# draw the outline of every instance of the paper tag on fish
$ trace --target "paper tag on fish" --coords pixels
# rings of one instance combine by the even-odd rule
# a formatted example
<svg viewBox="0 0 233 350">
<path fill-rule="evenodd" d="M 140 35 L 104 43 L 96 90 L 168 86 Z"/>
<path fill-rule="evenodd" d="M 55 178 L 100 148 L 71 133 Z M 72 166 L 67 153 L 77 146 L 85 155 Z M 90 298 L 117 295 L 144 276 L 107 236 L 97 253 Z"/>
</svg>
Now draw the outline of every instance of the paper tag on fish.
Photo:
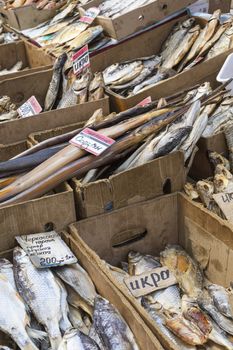
<svg viewBox="0 0 233 350">
<path fill-rule="evenodd" d="M 38 114 L 42 111 L 42 108 L 37 100 L 35 96 L 33 96 L 29 98 L 22 106 L 17 109 L 18 112 L 21 117 L 29 117 Z"/>
<path fill-rule="evenodd" d="M 92 24 L 95 19 L 99 14 L 100 13 L 100 9 L 96 7 L 93 7 L 89 9 L 85 12 L 84 16 L 79 19 L 79 22 L 85 23 L 90 25 L 91 24 Z"/>
<path fill-rule="evenodd" d="M 101 154 L 113 144 L 116 142 L 114 140 L 99 133 L 89 128 L 86 128 L 83 130 L 77 135 L 72 139 L 71 138 L 70 143 L 74 145 L 87 151 L 88 152 L 98 156 Z"/>
<path fill-rule="evenodd" d="M 157 290 L 162 289 L 168 287 L 177 283 L 175 276 L 174 276 L 168 268 L 164 267 L 160 268 L 156 268 L 140 275 L 125 278 L 124 281 L 127 287 L 134 297 L 139 297 L 150 294 L 151 293 Z"/>
<path fill-rule="evenodd" d="M 73 71 L 75 75 L 79 75 L 83 70 L 89 67 L 90 67 L 90 58 L 89 54 L 88 45 L 85 45 L 84 47 L 75 53 L 72 57 L 73 67 Z"/>
<path fill-rule="evenodd" d="M 23 249 L 29 256 L 33 264 L 38 268 L 46 268 L 50 267 L 59 266 L 76 263 L 77 259 L 66 244 L 61 238 L 57 232 L 51 231 L 52 232 L 39 233 L 28 235 L 17 236 L 16 239 L 19 244 Z"/>
<path fill-rule="evenodd" d="M 215 201 L 218 205 L 226 217 L 229 222 L 233 223 L 233 193 L 220 193 L 218 194 L 214 194 L 213 197 Z"/>
<path fill-rule="evenodd" d="M 152 100 L 151 96 L 149 96 L 146 98 L 138 104 L 138 106 L 142 106 L 142 107 L 146 106 L 146 105 L 151 103 L 152 101 Z"/>
</svg>

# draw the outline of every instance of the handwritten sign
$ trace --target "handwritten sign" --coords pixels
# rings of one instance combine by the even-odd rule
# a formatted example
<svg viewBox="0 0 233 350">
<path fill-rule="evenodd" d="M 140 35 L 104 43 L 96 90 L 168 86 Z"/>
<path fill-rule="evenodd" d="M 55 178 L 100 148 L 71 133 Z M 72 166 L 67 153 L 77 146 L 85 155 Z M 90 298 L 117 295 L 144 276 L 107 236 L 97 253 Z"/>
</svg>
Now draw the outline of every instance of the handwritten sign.
<svg viewBox="0 0 233 350">
<path fill-rule="evenodd" d="M 142 106 L 142 107 L 146 106 L 146 105 L 151 103 L 152 101 L 152 100 L 151 96 L 148 96 L 148 97 L 144 99 L 144 100 L 139 103 L 138 102 L 138 106 Z"/>
<path fill-rule="evenodd" d="M 29 117 L 38 114 L 42 111 L 42 108 L 37 100 L 35 96 L 33 96 L 27 100 L 22 106 L 18 108 L 18 112 L 21 117 Z"/>
<path fill-rule="evenodd" d="M 95 19 L 99 14 L 100 13 L 100 9 L 96 7 L 93 7 L 89 9 L 85 12 L 84 16 L 79 19 L 79 22 L 85 23 L 89 25 L 92 24 Z"/>
<path fill-rule="evenodd" d="M 73 71 L 75 75 L 79 75 L 83 70 L 89 67 L 90 67 L 90 58 L 89 54 L 88 45 L 85 45 L 83 48 L 78 51 L 72 56 L 73 66 Z"/>
<path fill-rule="evenodd" d="M 214 194 L 213 197 L 215 201 L 218 205 L 226 217 L 229 222 L 233 223 L 233 193 L 220 193 L 218 194 Z"/>
<path fill-rule="evenodd" d="M 176 279 L 172 273 L 170 272 L 168 268 L 164 267 L 160 268 L 157 268 L 140 275 L 124 278 L 124 282 L 129 290 L 133 295 L 135 297 L 140 297 L 151 293 L 157 290 L 162 289 L 168 287 L 177 283 Z"/>
<path fill-rule="evenodd" d="M 89 128 L 86 128 L 83 130 L 77 135 L 72 139 L 71 138 L 70 143 L 87 151 L 88 152 L 97 156 L 101 154 L 107 149 L 115 142 L 114 140 L 99 133 Z"/>
<path fill-rule="evenodd" d="M 17 235 L 16 239 L 19 244 L 23 249 L 29 256 L 33 264 L 38 268 L 46 268 L 50 267 L 59 266 L 76 263 L 77 259 L 66 244 L 61 238 L 57 232 L 52 231 L 50 232 L 40 233 L 28 235 L 18 236 Z"/>
</svg>

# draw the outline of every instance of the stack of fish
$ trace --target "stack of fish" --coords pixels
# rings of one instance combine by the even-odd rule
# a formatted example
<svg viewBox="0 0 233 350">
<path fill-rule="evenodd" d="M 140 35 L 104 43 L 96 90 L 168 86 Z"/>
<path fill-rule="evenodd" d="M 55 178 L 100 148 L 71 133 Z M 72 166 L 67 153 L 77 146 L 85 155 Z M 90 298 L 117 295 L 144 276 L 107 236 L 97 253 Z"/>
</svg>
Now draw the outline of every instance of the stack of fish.
<svg viewBox="0 0 233 350">
<path fill-rule="evenodd" d="M 3 25 L 4 22 L 0 19 L 0 44 L 6 44 L 17 41 L 18 39 L 19 41 L 19 37 L 16 33 L 12 32 L 6 32 Z"/>
<path fill-rule="evenodd" d="M 21 350 L 48 350 L 73 350 L 78 349 L 107 350 L 121 349 L 127 349 L 138 350 L 134 336 L 123 318 L 111 303 L 97 294 L 95 287 L 89 275 L 78 263 L 61 267 L 37 269 L 32 263 L 29 257 L 20 247 L 16 247 L 13 252 L 13 264 L 4 258 L 0 259 L 0 330 L 9 335 Z"/>
<path fill-rule="evenodd" d="M 129 97 L 139 93 L 163 80 L 192 67 L 200 62 L 214 57 L 232 48 L 233 48 L 233 17 L 220 25 L 219 19 L 221 14 L 219 9 L 212 16 L 204 28 L 201 28 L 194 18 L 191 18 L 175 25 L 170 34 L 162 46 L 161 51 L 154 56 L 148 57 L 141 57 L 130 61 L 113 64 L 105 69 L 103 73 L 105 85 L 111 90 L 120 95 L 125 97 Z"/>
<path fill-rule="evenodd" d="M 77 50 L 87 44 L 89 44 L 89 50 L 92 51 L 105 45 L 110 39 L 103 36 L 103 30 L 102 26 L 92 26 L 86 22 L 79 20 L 78 3 L 79 2 L 75 1 L 70 3 L 56 16 L 51 20 L 35 28 L 23 31 L 23 34 L 37 42 L 41 46 L 49 53 L 50 53 L 57 57 L 65 52 L 72 55 L 72 52 Z"/>
<path fill-rule="evenodd" d="M 100 15 L 103 16 L 113 18 L 113 19 L 119 16 L 134 10 L 135 9 L 139 8 L 155 1 L 156 0 L 133 0 L 135 1 L 129 0 L 122 1 L 116 0 L 104 0 L 100 5 L 99 7 L 100 11 Z"/>
<path fill-rule="evenodd" d="M 57 60 L 54 65 L 54 70 L 53 74 L 46 96 L 44 106 L 44 111 L 55 109 L 65 108 L 69 107 L 89 101 L 93 101 L 98 100 L 104 97 L 104 85 L 102 75 L 101 73 L 98 73 L 93 77 L 92 73 L 87 69 L 81 76 L 77 77 L 73 72 L 72 68 L 67 70 L 65 64 L 68 56 L 64 53 Z"/>
<path fill-rule="evenodd" d="M 154 292 L 143 297 L 137 299 L 146 310 L 165 337 L 179 350 L 193 350 L 202 346 L 201 349 L 210 349 L 213 342 L 229 350 L 233 350 L 233 343 L 231 337 L 233 334 L 233 322 L 232 299 L 233 291 L 231 288 L 227 289 L 219 285 L 213 284 L 206 279 L 198 263 L 194 260 L 179 246 L 168 245 L 160 254 L 160 257 L 145 255 L 131 251 L 128 255 L 128 263 L 122 262 L 124 271 L 116 267 L 106 264 L 111 273 L 117 278 L 118 282 L 124 284 L 123 280 L 127 277 L 143 274 L 160 267 L 165 266 L 172 272 L 176 279 L 177 284 Z"/>
<path fill-rule="evenodd" d="M 7 96 L 0 96 L 0 122 L 6 121 L 18 118 L 19 116 L 18 114 L 16 105 L 12 103 L 9 97 Z"/>
<path fill-rule="evenodd" d="M 44 9 L 54 9 L 58 10 L 66 6 L 67 1 L 63 0 L 4 0 L 5 9 L 9 10 L 10 9 L 18 8 L 19 7 L 31 5 L 35 5 L 35 7 L 41 10 Z"/>
</svg>

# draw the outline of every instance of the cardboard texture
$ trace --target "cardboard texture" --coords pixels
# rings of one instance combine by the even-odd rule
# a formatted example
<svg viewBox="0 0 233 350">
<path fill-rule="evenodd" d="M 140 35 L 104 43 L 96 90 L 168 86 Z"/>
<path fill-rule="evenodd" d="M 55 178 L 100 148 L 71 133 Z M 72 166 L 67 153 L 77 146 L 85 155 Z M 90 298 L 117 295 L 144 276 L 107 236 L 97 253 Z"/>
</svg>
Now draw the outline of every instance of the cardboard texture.
<svg viewBox="0 0 233 350">
<path fill-rule="evenodd" d="M 35 5 L 26 5 L 28 6 L 24 6 L 13 9 L 7 10 L 2 7 L 0 7 L 0 13 L 5 19 L 8 25 L 18 30 L 22 30 L 35 27 L 41 23 L 45 22 L 50 19 L 54 17 L 56 13 L 56 9 L 42 10 L 38 10 Z"/>
<path fill-rule="evenodd" d="M 216 77 L 225 60 L 229 54 L 233 52 L 233 49 L 226 52 L 211 59 L 205 62 L 205 61 L 190 69 L 175 76 L 165 80 L 152 87 L 148 88 L 144 91 L 132 97 L 124 98 L 106 88 L 106 90 L 110 98 L 110 104 L 111 110 L 120 111 L 133 107 L 147 97 L 151 96 L 152 100 L 156 100 L 162 97 L 169 96 L 181 90 L 206 81 L 216 84 Z M 91 67 L 94 72 L 103 70 L 112 64 L 145 56 L 150 56 L 159 52 L 164 41 L 165 41 L 174 25 L 178 20 L 183 21 L 188 16 L 182 16 L 181 18 L 170 21 L 129 40 L 110 48 L 106 51 L 100 53 L 91 58 Z M 203 25 L 203 21 L 199 23 Z"/>
<path fill-rule="evenodd" d="M 98 16 L 94 23 L 102 25 L 106 34 L 111 37 L 120 40 L 149 26 L 179 10 L 180 10 L 190 5 L 196 1 L 194 0 L 155 0 L 155 1 L 147 5 L 141 7 L 137 9 L 133 10 L 114 19 L 109 18 L 102 16 Z M 81 15 L 84 15 L 85 11 L 89 8 L 93 7 L 97 7 L 101 4 L 102 0 L 93 0 L 79 9 Z"/>
<path fill-rule="evenodd" d="M 209 13 L 213 13 L 215 10 L 220 9 L 223 13 L 227 13 L 230 12 L 231 6 L 231 0 L 209 0 Z"/>
<path fill-rule="evenodd" d="M 0 209 L 1 244 L 1 250 L 5 250 L 13 248 L 14 244 L 14 239 L 12 239 L 12 235 L 16 235 L 24 233 L 29 234 L 35 232 L 41 232 L 55 229 L 56 230 L 61 230 L 76 220 L 73 192 L 71 188 L 67 183 L 63 183 L 55 188 L 54 191 L 38 199 L 27 201 L 13 205 L 9 205 Z M 7 146 L 0 146 L 0 161 L 5 161 L 25 150 L 28 148 L 26 140 Z"/>
<path fill-rule="evenodd" d="M 115 266 L 120 266 L 120 261 L 127 261 L 128 251 L 139 251 L 140 253 L 158 256 L 167 244 L 180 244 L 186 249 L 188 253 L 196 259 L 204 270 L 207 277 L 211 282 L 220 284 L 227 287 L 232 279 L 232 261 L 233 245 L 232 232 L 233 226 L 213 215 L 199 205 L 192 202 L 181 194 L 173 194 L 118 210 L 113 212 L 84 220 L 70 225 L 69 230 L 79 249 L 85 250 L 97 268 L 102 270 L 134 307 L 159 340 L 165 349 L 178 350 L 163 334 L 147 313 L 131 294 L 125 286 L 117 281 L 106 266 L 102 259 Z M 134 232 L 135 228 L 140 228 L 144 233 L 141 237 L 131 234 L 132 241 L 119 245 L 125 238 L 124 234 L 126 231 L 128 239 L 130 231 Z M 118 236 L 118 246 L 112 246 Z"/>
<path fill-rule="evenodd" d="M 26 75 L 42 70 L 46 70 L 52 67 L 54 59 L 43 51 L 43 50 L 38 48 L 30 43 L 25 41 L 20 41 L 12 43 L 0 46 L 0 69 L 11 69 L 17 62 L 22 61 L 23 65 L 21 71 L 15 73 L 11 73 L 0 76 L 0 81 Z"/>
<path fill-rule="evenodd" d="M 36 132 L 83 121 L 89 119 L 96 109 L 102 108 L 105 114 L 109 114 L 109 101 L 108 96 L 98 101 L 89 102 L 64 109 L 55 110 L 44 112 L 34 116 L 1 123 L 0 132 L 0 144 L 8 144 L 17 142 L 26 139 L 30 133 Z M 52 75 L 52 69 L 47 70 L 12 79 L 7 80 L 0 82 L 0 87 L 1 95 L 6 95 L 10 97 L 13 103 L 14 103 L 19 107 L 33 95 L 35 96 L 42 107 L 43 107 L 46 95 Z"/>
</svg>

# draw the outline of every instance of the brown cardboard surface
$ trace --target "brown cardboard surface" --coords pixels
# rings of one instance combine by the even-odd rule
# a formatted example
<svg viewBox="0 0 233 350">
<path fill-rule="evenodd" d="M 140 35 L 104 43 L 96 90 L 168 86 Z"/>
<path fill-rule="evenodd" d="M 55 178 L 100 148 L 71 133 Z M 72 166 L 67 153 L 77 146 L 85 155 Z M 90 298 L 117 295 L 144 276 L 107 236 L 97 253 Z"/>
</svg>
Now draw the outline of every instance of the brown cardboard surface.
<svg viewBox="0 0 233 350">
<path fill-rule="evenodd" d="M 147 27 L 177 11 L 190 5 L 196 1 L 194 0 L 155 0 L 153 3 L 146 5 L 113 19 L 101 16 L 98 16 L 95 22 L 98 24 L 102 25 L 106 34 L 118 40 L 120 40 Z M 83 15 L 86 10 L 91 7 L 96 6 L 98 7 L 102 0 L 94 0 L 80 8 L 80 14 Z"/>
<path fill-rule="evenodd" d="M 209 0 L 209 13 L 213 13 L 215 10 L 220 9 L 223 13 L 227 13 L 230 12 L 231 6 L 231 0 Z"/>
<path fill-rule="evenodd" d="M 161 195 L 165 193 L 169 193 L 178 191 L 182 189 L 185 180 L 184 169 L 184 161 L 182 152 L 176 152 L 149 162 L 141 166 L 128 170 L 116 175 L 110 176 L 110 178 L 101 180 L 85 185 L 81 185 L 79 181 L 75 179 L 72 180 L 71 185 L 74 190 L 76 209 L 78 219 L 81 219 L 101 214 L 127 206 L 134 203 L 138 203 Z"/>
<path fill-rule="evenodd" d="M 20 141 L 26 139 L 29 134 L 31 133 L 58 127 L 87 120 L 93 114 L 96 109 L 103 108 L 103 113 L 108 114 L 109 110 L 109 101 L 108 96 L 98 101 L 89 102 L 64 109 L 54 110 L 42 113 L 38 115 L 34 116 L 1 123 L 0 132 L 0 144 L 8 144 Z M 45 71 L 29 74 L 25 76 L 7 80 L 0 82 L 0 89 L 1 95 L 6 95 L 10 97 L 13 103 L 20 106 L 34 94 L 43 108 L 43 106 L 47 91 L 52 75 L 52 69 L 50 69 Z"/>
<path fill-rule="evenodd" d="M 53 58 L 47 54 L 42 50 L 31 44 L 25 41 L 19 41 L 17 42 L 11 43 L 4 45 L 0 45 L 0 69 L 11 69 L 17 62 L 22 61 L 23 63 L 22 71 L 21 71 L 0 76 L 0 81 L 26 75 L 41 70 L 45 70 L 51 68 L 53 63 Z"/>
<path fill-rule="evenodd" d="M 46 195 L 40 198 L 13 205 L 9 205 L 0 209 L 1 244 L 1 250 L 11 249 L 14 245 L 14 240 L 11 235 L 23 234 L 21 233 L 29 234 L 35 232 L 41 232 L 54 229 L 57 230 L 61 230 L 76 220 L 73 192 L 71 188 L 66 182 L 54 188 L 53 194 Z M 7 146 L 0 146 L 0 161 L 4 161 L 7 160 L 21 152 L 27 149 L 27 142 L 25 140 L 21 142 Z"/>
<path fill-rule="evenodd" d="M 232 264 L 233 234 L 232 236 L 233 225 L 231 225 L 204 209 L 198 204 L 193 203 L 182 194 L 172 194 L 125 208 L 106 214 L 84 220 L 70 225 L 70 232 L 79 247 L 84 247 L 94 264 L 102 270 L 121 292 L 130 302 L 139 313 L 164 347 L 168 349 L 179 350 L 175 346 L 170 343 L 168 339 L 164 338 L 159 327 L 152 321 L 147 313 L 131 295 L 125 286 L 118 283 L 106 267 L 101 259 L 105 260 L 112 265 L 119 266 L 121 261 L 126 261 L 128 252 L 132 250 L 145 254 L 150 254 L 156 256 L 164 249 L 167 244 L 180 244 L 200 263 L 211 282 L 221 284 L 226 287 L 232 279 Z M 134 232 L 138 227 L 145 232 L 142 237 L 121 246 L 114 247 L 113 243 L 117 237 L 121 237 L 124 241 L 124 232 Z"/>
<path fill-rule="evenodd" d="M 162 97 L 171 95 L 178 91 L 209 80 L 214 85 L 216 85 L 216 77 L 227 56 L 233 51 L 232 49 L 211 59 L 205 62 L 205 61 L 190 69 L 175 76 L 165 80 L 152 87 L 148 88 L 144 91 L 132 97 L 124 98 L 109 90 L 107 92 L 110 98 L 110 105 L 112 110 L 116 111 L 120 111 L 133 107 L 147 97 L 150 95 L 153 101 Z M 94 72 L 103 70 L 110 65 L 115 63 L 150 55 L 158 53 L 164 41 L 168 36 L 174 24 L 179 20 L 183 21 L 188 16 L 184 16 L 179 19 L 175 19 L 158 27 L 148 31 L 138 36 L 124 42 L 98 54 L 91 58 L 91 67 Z"/>
<path fill-rule="evenodd" d="M 56 9 L 44 10 L 39 10 L 33 5 L 27 5 L 29 6 L 24 6 L 9 10 L 6 10 L 2 7 L 0 7 L 0 12 L 6 20 L 8 25 L 9 25 L 14 28 L 20 30 L 22 30 L 35 27 L 40 24 L 40 23 L 45 22 L 51 18 L 53 18 L 56 13 Z"/>
</svg>

